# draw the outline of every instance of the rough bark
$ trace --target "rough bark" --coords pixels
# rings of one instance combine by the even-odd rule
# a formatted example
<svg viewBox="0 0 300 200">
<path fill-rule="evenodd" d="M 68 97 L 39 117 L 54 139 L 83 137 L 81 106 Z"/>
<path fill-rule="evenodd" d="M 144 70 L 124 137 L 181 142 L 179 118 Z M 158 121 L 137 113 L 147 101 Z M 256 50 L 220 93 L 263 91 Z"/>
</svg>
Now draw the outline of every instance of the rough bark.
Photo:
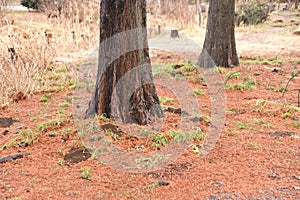
<svg viewBox="0 0 300 200">
<path fill-rule="evenodd" d="M 235 38 L 234 18 L 235 0 L 221 0 L 223 1 L 215 0 L 210 0 L 209 5 L 208 17 L 206 34 L 204 43 L 203 50 L 200 57 L 200 66 L 205 67 L 213 67 L 214 65 L 219 66 L 226 67 L 230 67 L 230 63 L 233 65 L 238 65 L 239 63 L 236 49 Z M 212 63 L 210 60 L 215 61 Z M 209 54 L 210 58 L 207 58 Z M 231 62 L 228 61 L 231 60 Z"/>
<path fill-rule="evenodd" d="M 86 117 L 92 116 L 96 114 L 104 114 L 108 117 L 116 118 L 128 123 L 149 124 L 154 117 L 161 117 L 163 114 L 153 81 L 147 38 L 146 25 L 146 0 L 101 0 L 100 23 L 100 47 L 98 72 L 94 95 L 86 112 Z M 114 52 L 120 52 L 120 56 L 111 62 L 108 60 Z M 120 34 L 120 42 L 116 42 L 110 38 Z M 132 51 L 127 51 L 133 47 L 128 48 L 129 45 L 134 47 Z"/>
<path fill-rule="evenodd" d="M 239 66 L 239 61 L 236 48 L 235 30 L 235 21 L 234 17 L 235 9 L 235 0 L 230 0 L 230 5 L 229 3 L 230 8 L 229 19 L 228 18 L 229 22 L 228 29 L 229 29 L 228 33 L 229 31 L 230 51 L 230 57 L 231 65 L 238 66 Z"/>
</svg>

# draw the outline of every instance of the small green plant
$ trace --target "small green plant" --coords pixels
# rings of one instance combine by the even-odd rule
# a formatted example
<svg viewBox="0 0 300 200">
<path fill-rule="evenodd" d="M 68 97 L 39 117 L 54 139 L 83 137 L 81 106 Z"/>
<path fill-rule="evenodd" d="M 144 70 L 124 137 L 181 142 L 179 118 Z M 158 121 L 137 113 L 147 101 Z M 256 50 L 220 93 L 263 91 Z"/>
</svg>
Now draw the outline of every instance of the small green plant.
<svg viewBox="0 0 300 200">
<path fill-rule="evenodd" d="M 270 65 L 271 64 L 268 60 L 264 60 L 260 63 L 263 65 Z"/>
<path fill-rule="evenodd" d="M 229 90 L 239 90 L 241 91 L 248 90 L 252 91 L 255 87 L 257 83 L 249 77 L 245 77 L 247 78 L 244 78 L 242 82 L 231 84 L 226 84 L 226 89 Z"/>
<path fill-rule="evenodd" d="M 49 95 L 44 95 L 41 99 L 40 97 L 40 102 L 47 103 L 45 102 L 49 102 L 47 101 L 52 97 Z"/>
<path fill-rule="evenodd" d="M 276 56 L 272 56 L 274 57 L 270 57 L 269 60 L 276 64 L 281 65 L 283 65 L 285 62 L 283 60 Z"/>
<path fill-rule="evenodd" d="M 64 102 L 59 105 L 62 107 L 69 107 L 71 104 L 67 102 Z"/>
<path fill-rule="evenodd" d="M 199 76 L 192 76 L 194 77 L 190 77 L 189 80 L 193 83 L 197 83 L 202 84 L 204 82 L 204 78 Z"/>
<path fill-rule="evenodd" d="M 174 137 L 174 141 L 180 143 L 186 142 L 189 141 L 200 141 L 205 137 L 205 133 L 203 132 L 202 131 L 200 128 L 196 127 L 191 131 L 187 132 L 179 131 L 177 133 Z"/>
<path fill-rule="evenodd" d="M 159 101 L 164 104 L 169 104 L 173 102 L 175 100 L 173 98 L 165 97 L 159 97 Z"/>
<path fill-rule="evenodd" d="M 60 159 L 58 161 L 58 165 L 61 166 L 65 165 L 64 164 L 64 160 Z"/>
<path fill-rule="evenodd" d="M 193 145 L 192 144 L 191 149 L 194 153 L 201 153 L 202 152 L 200 147 L 197 145 Z"/>
<path fill-rule="evenodd" d="M 260 72 L 256 71 L 252 74 L 255 76 L 259 76 L 260 74 Z"/>
<path fill-rule="evenodd" d="M 161 133 L 158 133 L 152 140 L 152 142 L 154 142 L 152 145 L 152 146 L 157 147 L 165 146 L 170 143 L 169 142 L 168 138 L 163 134 Z"/>
<path fill-rule="evenodd" d="M 255 142 L 251 143 L 245 146 L 245 149 L 261 149 L 262 147 L 259 143 Z"/>
<path fill-rule="evenodd" d="M 197 96 L 204 96 L 205 95 L 203 90 L 201 89 L 193 89 L 194 94 Z"/>
<path fill-rule="evenodd" d="M 99 121 L 106 123 L 111 122 L 111 119 L 107 118 L 106 115 L 107 114 L 104 114 L 96 116 Z"/>
<path fill-rule="evenodd" d="M 36 126 L 39 131 L 45 132 L 49 131 L 47 130 L 52 127 L 53 128 L 57 128 L 61 127 L 65 125 L 65 122 L 63 121 L 57 120 L 53 120 L 55 121 L 46 122 L 42 122 Z"/>
<path fill-rule="evenodd" d="M 283 97 L 286 91 L 287 92 L 288 91 L 288 87 L 290 82 L 296 77 L 300 74 L 300 71 L 296 72 L 292 72 L 291 75 L 291 76 L 286 85 L 284 89 L 283 87 L 282 94 L 283 92 L 282 97 Z"/>
<path fill-rule="evenodd" d="M 26 147 L 30 145 L 36 141 L 37 139 L 36 133 L 33 131 L 32 130 L 23 128 L 18 131 L 18 133 L 14 134 L 13 140 L 5 144 L 0 147 L 2 149 L 4 149 L 12 147 Z"/>
<path fill-rule="evenodd" d="M 81 171 L 81 177 L 84 179 L 89 179 L 89 178 L 91 175 L 91 168 L 84 167 L 86 168 L 83 168 L 79 171 Z"/>
<path fill-rule="evenodd" d="M 232 71 L 228 72 L 225 76 L 226 79 L 234 79 L 232 78 L 236 79 L 239 79 L 241 74 L 239 73 L 241 72 L 235 71 Z"/>
<path fill-rule="evenodd" d="M 238 135 L 231 130 L 228 130 L 227 132 L 228 136 L 236 136 Z"/>
<path fill-rule="evenodd" d="M 296 121 L 293 121 L 291 125 L 296 128 L 300 129 L 300 123 Z"/>
<path fill-rule="evenodd" d="M 282 118 L 285 119 L 291 117 L 291 113 L 287 112 L 283 114 L 282 113 Z"/>
<path fill-rule="evenodd" d="M 247 124 L 240 122 L 239 121 L 236 125 L 237 128 L 240 129 L 246 129 L 247 128 Z"/>
<path fill-rule="evenodd" d="M 105 135 L 107 135 L 111 137 L 114 141 L 118 141 L 119 139 L 119 135 L 115 133 L 111 130 L 110 129 L 106 129 L 105 131 Z"/>
</svg>

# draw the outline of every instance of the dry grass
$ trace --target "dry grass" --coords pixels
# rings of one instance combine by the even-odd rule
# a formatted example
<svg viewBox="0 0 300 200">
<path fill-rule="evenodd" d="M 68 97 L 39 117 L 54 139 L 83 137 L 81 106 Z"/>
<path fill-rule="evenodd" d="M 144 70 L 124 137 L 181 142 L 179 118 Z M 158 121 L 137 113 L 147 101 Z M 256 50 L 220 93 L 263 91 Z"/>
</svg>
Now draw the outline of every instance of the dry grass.
<svg viewBox="0 0 300 200">
<path fill-rule="evenodd" d="M 39 74 L 46 70 L 51 64 L 55 54 L 55 50 L 48 44 L 46 39 L 43 35 L 23 30 L 14 26 L 6 26 L 0 29 L 0 41 L 1 45 L 0 54 L 1 61 L 0 62 L 0 107 L 7 105 L 10 101 L 18 101 L 25 98 L 33 92 L 37 83 Z"/>
<path fill-rule="evenodd" d="M 56 57 L 73 57 L 98 45 L 99 35 L 99 20 L 79 23 L 79 21 L 72 21 L 72 19 L 63 17 L 59 18 L 50 18 L 46 21 L 39 21 L 39 19 L 27 21 L 23 19 L 15 22 L 16 26 L 12 25 L 6 25 L 0 28 L 0 108 L 5 106 L 14 101 L 18 101 L 25 98 L 36 90 L 39 82 L 46 75 L 49 68 L 55 65 L 54 61 Z M 94 15 L 97 13 L 99 8 L 93 11 Z M 29 15 L 25 12 L 23 17 Z M 88 13 L 88 8 L 84 13 Z M 41 13 L 36 16 L 43 15 Z"/>
</svg>

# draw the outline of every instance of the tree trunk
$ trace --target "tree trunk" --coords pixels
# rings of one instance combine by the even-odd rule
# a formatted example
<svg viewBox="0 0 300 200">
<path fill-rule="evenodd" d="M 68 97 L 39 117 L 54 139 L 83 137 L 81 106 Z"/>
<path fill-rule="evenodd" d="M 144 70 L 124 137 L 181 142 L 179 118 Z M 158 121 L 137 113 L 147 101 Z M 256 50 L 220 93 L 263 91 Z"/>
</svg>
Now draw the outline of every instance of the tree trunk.
<svg viewBox="0 0 300 200">
<path fill-rule="evenodd" d="M 230 67 L 229 59 L 232 65 L 238 65 L 239 63 L 236 49 L 235 38 L 234 18 L 235 0 L 221 0 L 223 1 L 215 0 L 210 0 L 209 5 L 207 28 L 203 50 L 200 56 L 199 63 L 201 67 L 211 67 L 215 66 Z M 215 61 L 211 64 L 210 60 Z M 209 61 L 209 63 L 206 62 Z"/>
<path fill-rule="evenodd" d="M 299 5 L 299 0 L 295 0 L 295 9 L 298 9 Z"/>
<path fill-rule="evenodd" d="M 160 117 L 164 115 L 162 111 L 153 81 L 148 45 L 146 27 L 146 0 L 101 0 L 100 23 L 100 43 L 99 62 L 96 86 L 95 91 L 86 113 L 86 117 L 92 116 L 96 114 L 103 114 L 108 117 L 115 118 L 127 123 L 149 124 L 154 117 Z M 116 59 L 112 59 L 112 54 L 119 53 Z M 114 39 L 110 38 L 117 37 Z"/>
<path fill-rule="evenodd" d="M 230 11 L 230 16 L 228 18 L 229 23 L 228 27 L 229 31 L 228 30 L 229 34 L 230 53 L 229 51 L 230 57 L 231 65 L 238 66 L 239 66 L 239 61 L 236 48 L 235 30 L 235 23 L 234 19 L 235 7 L 235 0 L 230 0 L 230 5 L 229 3 Z"/>
</svg>

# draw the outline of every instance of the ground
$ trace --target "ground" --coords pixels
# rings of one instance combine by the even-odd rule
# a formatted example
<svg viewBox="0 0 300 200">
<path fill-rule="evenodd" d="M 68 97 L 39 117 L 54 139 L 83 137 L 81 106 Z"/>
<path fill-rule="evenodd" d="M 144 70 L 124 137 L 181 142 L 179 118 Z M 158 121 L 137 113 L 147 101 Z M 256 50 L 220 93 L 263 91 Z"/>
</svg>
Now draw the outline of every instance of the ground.
<svg viewBox="0 0 300 200">
<path fill-rule="evenodd" d="M 299 96 L 300 82 L 299 76 L 292 76 L 300 71 L 300 38 L 292 33 L 297 26 L 289 24 L 291 19 L 300 20 L 291 13 L 279 13 L 273 15 L 271 20 L 263 25 L 237 28 L 237 43 L 241 66 L 227 69 L 221 67 L 217 71 L 225 84 L 226 98 L 226 119 L 224 128 L 216 145 L 205 157 L 198 156 L 204 139 L 192 142 L 190 147 L 175 161 L 163 168 L 152 172 L 142 173 L 129 173 L 113 169 L 92 157 L 78 163 L 69 163 L 64 158 L 72 148 L 82 146 L 79 133 L 74 123 L 74 94 L 76 90 L 76 84 L 69 84 L 68 80 L 73 80 L 73 69 L 79 66 L 91 64 L 83 61 L 85 56 L 78 55 L 77 59 L 64 58 L 59 61 L 71 60 L 72 64 L 61 64 L 48 71 L 47 81 L 57 81 L 47 90 L 37 92 L 25 99 L 11 104 L 0 112 L 0 158 L 25 151 L 31 154 L 18 159 L 0 163 L 0 199 L 212 199 L 300 199 L 300 120 Z M 208 87 L 199 72 L 179 55 L 170 52 L 151 50 L 154 77 L 162 73 L 170 77 L 185 76 L 193 89 L 200 106 L 199 126 L 203 132 L 211 125 L 211 106 Z M 139 151 L 137 147 L 144 145 L 142 151 L 159 151 L 165 147 L 153 141 L 147 141 L 120 135 L 114 131 L 108 137 L 111 141 L 125 149 L 135 152 Z M 167 88 L 157 85 L 158 94 L 164 109 L 179 109 L 181 104 Z M 167 117 L 163 133 L 175 130 L 180 115 L 166 111 Z M 186 31 L 179 32 L 193 38 L 200 46 L 203 41 L 205 29 Z M 101 118 L 99 123 L 113 126 L 114 122 Z M 37 13 L 30 13 L 29 17 L 34 20 L 38 20 Z M 271 21 L 280 17 L 285 21 L 278 24 Z M 27 19 L 22 15 L 21 21 Z M 64 80 L 65 85 L 59 81 Z M 169 135 L 166 139 L 171 140 Z"/>
</svg>

